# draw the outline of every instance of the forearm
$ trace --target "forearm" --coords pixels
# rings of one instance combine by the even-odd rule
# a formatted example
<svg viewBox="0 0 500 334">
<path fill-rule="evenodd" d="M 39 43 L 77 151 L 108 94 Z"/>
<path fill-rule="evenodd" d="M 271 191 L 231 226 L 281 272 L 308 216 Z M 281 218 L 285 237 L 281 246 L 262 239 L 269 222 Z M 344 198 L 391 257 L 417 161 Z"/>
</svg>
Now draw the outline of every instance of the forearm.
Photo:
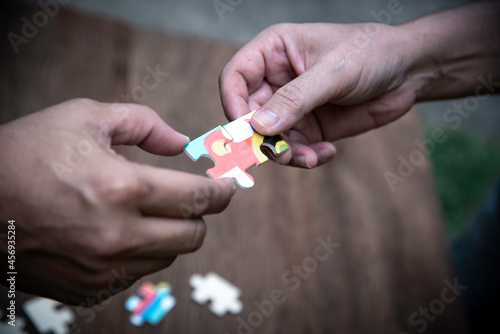
<svg viewBox="0 0 500 334">
<path fill-rule="evenodd" d="M 408 43 L 406 52 L 409 59 L 408 80 L 412 80 L 418 101 L 452 98 L 468 95 L 478 94 L 477 89 L 485 81 L 500 82 L 500 1 L 484 1 L 433 14 L 399 26 Z M 500 92 L 500 83 L 496 83 L 496 90 Z M 486 87 L 478 93 L 483 94 L 487 93 Z M 489 94 L 494 85 L 489 84 Z"/>
</svg>

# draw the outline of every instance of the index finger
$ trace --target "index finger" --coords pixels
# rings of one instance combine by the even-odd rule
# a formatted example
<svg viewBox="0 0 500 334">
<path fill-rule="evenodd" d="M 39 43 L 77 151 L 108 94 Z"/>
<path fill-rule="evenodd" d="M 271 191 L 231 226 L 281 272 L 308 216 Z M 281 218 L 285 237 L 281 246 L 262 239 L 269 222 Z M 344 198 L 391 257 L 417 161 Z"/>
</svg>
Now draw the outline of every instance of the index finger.
<svg viewBox="0 0 500 334">
<path fill-rule="evenodd" d="M 147 193 L 138 200 L 138 206 L 141 212 L 147 215 L 163 216 L 173 218 L 185 218 L 200 217 L 207 214 L 218 213 L 225 209 L 229 202 L 235 191 L 235 184 L 233 180 L 226 178 L 215 180 L 201 176 L 173 170 L 168 170 L 146 165 L 134 164 L 140 181 L 146 185 Z"/>
<path fill-rule="evenodd" d="M 262 105 L 272 96 L 272 92 L 297 77 L 297 73 L 305 72 L 303 54 L 297 47 L 295 42 L 284 36 L 290 30 L 290 25 L 275 25 L 263 31 L 245 45 L 232 57 L 223 70 L 219 78 L 221 99 L 227 119 L 233 120 L 255 109 L 255 103 Z M 254 104 L 251 108 L 247 105 Z M 267 92 L 263 97 L 263 91 Z"/>
<path fill-rule="evenodd" d="M 220 94 L 226 117 L 231 121 L 250 112 L 251 111 L 248 105 L 250 95 L 262 85 L 265 77 L 265 60 L 263 54 L 256 42 L 252 41 L 238 51 L 224 67 L 219 78 Z"/>
<path fill-rule="evenodd" d="M 165 155 L 176 155 L 182 152 L 183 147 L 186 145 L 189 139 L 175 130 L 163 121 L 156 112 L 149 107 L 135 104 L 109 104 L 104 106 L 107 108 L 106 119 L 110 122 L 108 130 L 112 145 L 136 145 L 144 150 L 154 154 Z"/>
</svg>

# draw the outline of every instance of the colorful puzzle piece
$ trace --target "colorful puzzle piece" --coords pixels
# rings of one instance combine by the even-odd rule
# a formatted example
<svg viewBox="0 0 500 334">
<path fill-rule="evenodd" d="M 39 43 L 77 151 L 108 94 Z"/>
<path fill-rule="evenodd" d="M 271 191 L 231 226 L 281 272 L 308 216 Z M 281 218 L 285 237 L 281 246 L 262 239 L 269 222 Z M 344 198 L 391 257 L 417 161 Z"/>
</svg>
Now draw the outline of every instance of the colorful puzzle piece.
<svg viewBox="0 0 500 334">
<path fill-rule="evenodd" d="M 23 304 L 23 308 L 26 314 L 37 329 L 39 333 L 47 333 L 51 332 L 55 334 L 63 334 L 69 332 L 69 327 L 68 325 L 75 321 L 75 316 L 69 307 L 63 306 L 58 302 L 50 299 L 40 298 L 33 298 Z"/>
<path fill-rule="evenodd" d="M 187 144 L 184 150 L 189 157 L 194 161 L 198 160 L 201 156 L 206 156 L 212 159 L 216 163 L 214 167 L 207 170 L 207 174 L 212 178 L 217 179 L 223 177 L 233 177 L 241 188 L 251 188 L 254 184 L 254 179 L 250 174 L 246 173 L 246 169 L 254 165 L 259 165 L 269 160 L 260 149 L 261 146 L 265 146 L 271 149 L 276 156 L 288 150 L 290 146 L 279 136 L 263 136 L 255 132 L 250 123 L 252 112 L 235 120 L 223 126 L 219 126 L 199 137 Z"/>
<path fill-rule="evenodd" d="M 192 275 L 190 278 L 190 284 L 193 289 L 192 295 L 192 299 L 200 304 L 204 304 L 208 301 L 211 300 L 210 310 L 219 317 L 224 315 L 228 312 L 235 314 L 241 313 L 243 306 L 239 299 L 240 293 L 239 289 L 218 275 L 212 272 L 210 272 L 204 277 L 198 274 Z"/>
<path fill-rule="evenodd" d="M 145 321 L 153 325 L 157 325 L 164 317 L 176 304 L 176 298 L 170 295 L 171 291 L 171 287 L 169 283 L 161 282 L 155 286 L 149 282 L 145 282 L 140 286 L 138 291 L 142 298 L 136 295 L 129 297 L 125 303 L 125 308 L 129 311 L 134 313 L 130 317 L 130 322 L 136 326 L 141 326 Z"/>
</svg>

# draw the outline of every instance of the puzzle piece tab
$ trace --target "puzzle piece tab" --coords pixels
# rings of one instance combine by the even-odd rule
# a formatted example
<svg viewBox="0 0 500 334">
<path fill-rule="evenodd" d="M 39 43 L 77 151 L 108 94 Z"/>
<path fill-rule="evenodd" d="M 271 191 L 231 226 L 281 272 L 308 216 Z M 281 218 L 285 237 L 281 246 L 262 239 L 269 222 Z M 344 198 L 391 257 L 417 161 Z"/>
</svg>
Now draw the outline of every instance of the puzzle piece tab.
<svg viewBox="0 0 500 334">
<path fill-rule="evenodd" d="M 129 297 L 125 303 L 125 308 L 129 311 L 134 313 L 130 317 L 130 322 L 136 326 L 141 326 L 145 321 L 153 325 L 157 325 L 176 304 L 176 299 L 171 294 L 171 287 L 169 283 L 161 282 L 155 286 L 149 282 L 145 282 L 140 286 L 138 291 L 142 298 L 136 295 Z"/>
<path fill-rule="evenodd" d="M 51 332 L 55 334 L 64 334 L 69 332 L 69 325 L 75 321 L 75 316 L 71 309 L 65 306 L 61 306 L 62 304 L 54 300 L 42 298 L 33 298 L 23 304 L 23 308 L 26 314 L 37 329 L 39 333 L 47 333 Z"/>
<path fill-rule="evenodd" d="M 220 317 L 229 312 L 236 314 L 240 313 L 244 307 L 239 299 L 240 293 L 239 289 L 218 275 L 212 272 L 210 272 L 204 277 L 198 274 L 192 275 L 189 282 L 192 288 L 194 289 L 191 296 L 193 300 L 200 304 L 204 304 L 208 301 L 212 302 L 209 308 L 214 314 Z"/>
<path fill-rule="evenodd" d="M 187 144 L 184 150 L 191 159 L 196 161 L 202 156 L 207 156 L 215 163 L 214 167 L 207 170 L 207 174 L 214 179 L 225 177 L 233 177 L 241 188 L 251 188 L 254 184 L 254 178 L 245 170 L 254 165 L 260 165 L 269 159 L 261 151 L 260 147 L 265 146 L 271 149 L 276 156 L 288 150 L 290 146 L 279 136 L 263 136 L 255 132 L 250 123 L 252 112 L 235 120 L 223 126 L 219 126 L 199 137 Z"/>
</svg>

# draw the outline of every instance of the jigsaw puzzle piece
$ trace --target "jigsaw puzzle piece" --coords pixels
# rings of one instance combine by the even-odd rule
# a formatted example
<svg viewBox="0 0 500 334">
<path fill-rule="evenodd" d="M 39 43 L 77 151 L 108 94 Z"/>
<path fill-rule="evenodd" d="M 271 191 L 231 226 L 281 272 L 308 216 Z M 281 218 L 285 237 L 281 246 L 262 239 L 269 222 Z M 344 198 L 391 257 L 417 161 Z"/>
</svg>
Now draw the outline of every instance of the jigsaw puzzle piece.
<svg viewBox="0 0 500 334">
<path fill-rule="evenodd" d="M 169 295 L 157 299 L 150 309 L 147 310 L 144 314 L 144 318 L 148 320 L 151 325 L 157 325 L 172 308 L 176 305 L 176 301 L 175 297 Z"/>
<path fill-rule="evenodd" d="M 133 313 L 136 314 L 142 314 L 150 305 L 153 302 L 156 295 L 156 290 L 154 285 L 148 282 L 142 284 L 139 288 L 139 293 L 143 298 L 138 305 L 134 308 Z"/>
<path fill-rule="evenodd" d="M 142 301 L 140 297 L 135 295 L 133 295 L 127 299 L 125 303 L 125 307 L 128 311 L 133 312 L 137 308 L 138 308 Z M 141 314 L 132 314 L 130 317 L 130 322 L 135 326 L 141 326 L 144 322 L 144 320 Z"/>
<path fill-rule="evenodd" d="M 135 326 L 141 326 L 145 321 L 153 325 L 157 325 L 171 309 L 175 306 L 176 302 L 175 297 L 171 296 L 171 285 L 165 282 L 162 282 L 155 286 L 149 282 L 145 282 L 139 287 L 138 291 L 142 298 L 136 295 L 134 295 L 128 298 L 125 303 L 125 308 L 129 311 L 134 313 L 130 317 L 130 322 Z"/>
<path fill-rule="evenodd" d="M 233 142 L 240 142 L 250 137 L 254 136 L 252 143 L 256 156 L 258 156 L 261 163 L 267 161 L 267 157 L 263 155 L 260 149 L 260 146 L 265 146 L 272 150 L 274 155 L 279 155 L 289 149 L 288 144 L 279 135 L 271 136 L 263 136 L 258 133 L 256 133 L 251 125 L 251 118 L 255 111 L 241 117 L 236 120 L 225 125 L 223 127 L 229 134 L 233 138 Z"/>
<path fill-rule="evenodd" d="M 158 285 L 157 296 L 152 302 L 149 308 L 145 310 L 143 314 L 143 318 L 147 320 L 151 325 L 157 325 L 164 317 L 176 304 L 176 299 L 170 295 L 171 289 L 170 284 L 161 284 L 163 285 Z"/>
<path fill-rule="evenodd" d="M 191 141 L 185 146 L 184 150 L 189 157 L 194 161 L 197 161 L 201 156 L 206 155 L 204 156 L 209 156 L 209 154 L 205 145 L 205 141 L 206 137 L 210 135 L 213 132 L 218 131 L 223 127 L 219 126 L 209 131 L 201 136 Z"/>
<path fill-rule="evenodd" d="M 228 176 L 235 177 L 236 181 L 240 186 L 245 188 L 252 187 L 254 183 L 253 177 L 245 172 L 246 169 L 259 162 L 253 151 L 251 145 L 252 137 L 248 138 L 243 141 L 237 142 L 229 141 L 227 133 L 223 129 L 212 133 L 205 138 L 205 145 L 211 158 L 214 162 L 215 166 L 207 170 L 208 175 L 215 179 Z"/>
<path fill-rule="evenodd" d="M 252 112 L 235 120 L 223 126 L 222 126 L 227 132 L 232 139 L 233 142 L 241 142 L 253 136 L 255 132 L 250 123 L 251 117 L 254 112 Z"/>
<path fill-rule="evenodd" d="M 289 148 L 288 144 L 278 135 L 274 135 L 276 136 L 264 136 L 259 146 L 263 146 L 267 147 L 272 150 L 273 154 L 277 156 L 287 151 Z"/>
<path fill-rule="evenodd" d="M 75 321 L 75 316 L 71 310 L 67 307 L 58 307 L 62 304 L 53 300 L 42 298 L 33 298 L 23 304 L 23 308 L 26 314 L 40 333 L 46 333 L 51 332 L 55 334 L 63 334 L 68 332 L 68 325 Z"/>
<path fill-rule="evenodd" d="M 260 165 L 268 160 L 267 156 L 261 151 L 261 146 L 265 146 L 271 149 L 275 155 L 279 155 L 290 148 L 280 136 L 273 136 L 271 137 L 263 136 L 255 132 L 251 125 L 251 117 L 254 111 L 237 119 L 223 126 L 217 127 L 192 141 L 185 147 L 185 151 L 192 160 L 198 160 L 200 156 L 207 156 L 214 162 L 214 166 L 206 171 L 211 178 L 216 179 L 223 177 L 231 177 L 235 179 L 237 184 L 243 188 L 251 188 L 254 184 L 254 180 L 252 176 L 245 171 L 253 165 Z"/>
<path fill-rule="evenodd" d="M 210 300 L 210 311 L 220 317 L 224 315 L 228 312 L 235 314 L 241 313 L 243 306 L 239 299 L 240 293 L 239 289 L 218 275 L 212 272 L 210 272 L 204 277 L 198 274 L 192 275 L 190 278 L 190 286 L 194 289 L 191 296 L 193 300 L 200 304 L 204 304 Z"/>
<path fill-rule="evenodd" d="M 232 143 L 227 144 L 227 146 L 234 146 L 231 151 L 234 151 L 234 160 L 240 160 L 240 157 L 246 157 L 249 161 L 244 164 L 251 164 L 247 166 L 240 166 L 244 171 L 254 164 L 260 165 L 268 160 L 268 159 L 259 148 L 265 137 L 257 133 L 256 133 L 251 125 L 251 117 L 254 112 L 251 112 L 223 126 L 229 135 L 233 139 Z M 240 144 L 238 146 L 234 143 Z"/>
<path fill-rule="evenodd" d="M 234 168 L 230 170 L 219 177 L 229 177 L 234 178 L 239 186 L 243 188 L 251 188 L 254 184 L 255 183 L 253 177 L 249 174 L 243 171 L 238 167 L 234 167 Z"/>
</svg>

